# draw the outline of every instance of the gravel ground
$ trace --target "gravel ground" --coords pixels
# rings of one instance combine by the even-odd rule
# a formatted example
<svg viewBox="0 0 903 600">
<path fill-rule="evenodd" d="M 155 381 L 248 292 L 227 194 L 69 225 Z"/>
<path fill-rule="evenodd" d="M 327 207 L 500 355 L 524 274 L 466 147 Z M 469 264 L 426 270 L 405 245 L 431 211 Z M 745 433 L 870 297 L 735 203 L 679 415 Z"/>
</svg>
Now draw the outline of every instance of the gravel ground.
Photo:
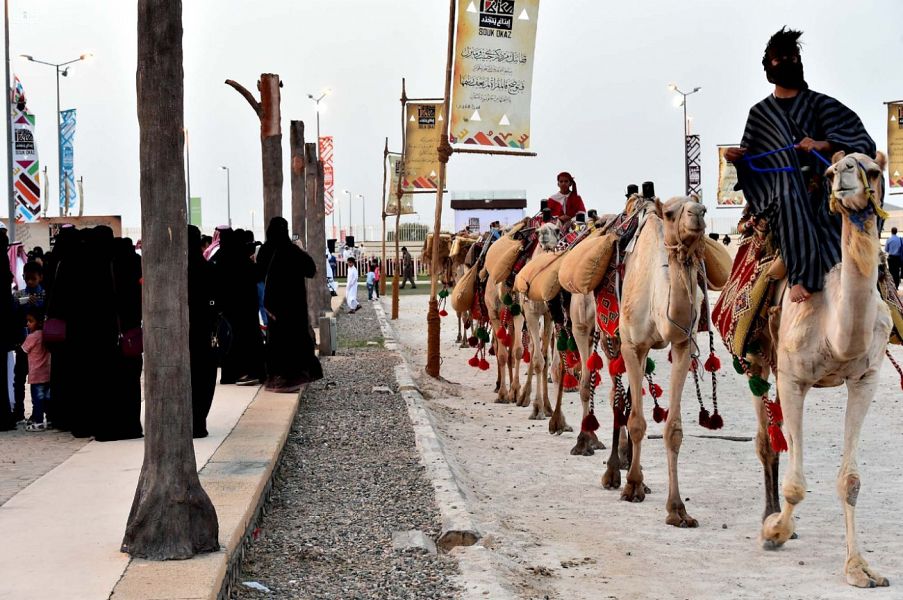
<svg viewBox="0 0 903 600">
<path fill-rule="evenodd" d="M 393 368 L 398 362 L 397 355 L 382 348 L 379 325 L 371 306 L 364 298 L 363 309 L 354 315 L 338 314 L 339 352 L 324 361 L 325 377 L 306 391 L 283 453 L 283 460 L 266 514 L 259 525 L 259 536 L 246 555 L 239 582 L 255 581 L 267 587 L 271 593 L 254 590 L 239 584 L 233 598 L 331 598 L 352 599 L 375 598 L 456 598 L 456 561 L 445 556 L 432 556 L 421 550 L 392 551 L 392 531 L 420 529 L 435 540 L 441 527 L 432 489 L 419 460 L 404 401 L 396 391 Z M 388 386 L 393 393 L 373 392 L 373 386 Z"/>
</svg>

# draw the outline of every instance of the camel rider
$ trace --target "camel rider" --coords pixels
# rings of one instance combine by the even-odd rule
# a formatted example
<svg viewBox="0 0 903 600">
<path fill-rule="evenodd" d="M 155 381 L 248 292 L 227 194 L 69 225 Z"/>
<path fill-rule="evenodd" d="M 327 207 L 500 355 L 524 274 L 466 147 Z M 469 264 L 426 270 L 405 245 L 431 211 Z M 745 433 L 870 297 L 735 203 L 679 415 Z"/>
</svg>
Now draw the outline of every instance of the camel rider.
<svg viewBox="0 0 903 600">
<path fill-rule="evenodd" d="M 779 246 L 788 273 L 791 301 L 801 302 L 823 289 L 825 274 L 841 260 L 840 244 L 841 230 L 840 216 L 828 212 L 828 189 L 823 183 L 824 164 L 812 153 L 817 152 L 829 160 L 835 151 L 858 152 L 875 157 L 876 146 L 856 114 L 832 97 L 810 90 L 804 78 L 799 39 L 803 32 L 781 28 L 768 42 L 762 62 L 768 81 L 774 85 L 774 92 L 751 108 L 740 147 L 727 149 L 725 157 L 737 166 L 738 182 L 735 189 L 743 191 L 752 216 L 767 220 Z M 780 150 L 762 157 L 756 155 Z"/>
<path fill-rule="evenodd" d="M 586 211 L 582 198 L 578 195 L 575 181 L 571 175 L 567 172 L 558 173 L 557 180 L 559 191 L 552 195 L 548 200 L 547 205 L 551 212 L 552 216 L 558 218 L 562 226 L 566 225 L 572 219 L 579 213 L 585 213 Z"/>
</svg>

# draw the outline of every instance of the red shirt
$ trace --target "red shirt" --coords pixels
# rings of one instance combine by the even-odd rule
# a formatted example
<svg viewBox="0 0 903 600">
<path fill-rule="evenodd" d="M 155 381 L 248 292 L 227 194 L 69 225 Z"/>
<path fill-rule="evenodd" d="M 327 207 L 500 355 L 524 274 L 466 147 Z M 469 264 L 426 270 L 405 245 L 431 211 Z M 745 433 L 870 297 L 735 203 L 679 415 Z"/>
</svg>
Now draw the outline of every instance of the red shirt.
<svg viewBox="0 0 903 600">
<path fill-rule="evenodd" d="M 571 218 L 575 217 L 579 213 L 586 211 L 582 198 L 577 194 L 572 192 L 567 197 L 559 192 L 554 194 L 548 200 L 548 207 L 551 211 L 552 217 L 558 217 L 564 214 Z"/>
<path fill-rule="evenodd" d="M 32 384 L 50 383 L 50 356 L 43 343 L 43 333 L 40 329 L 28 335 L 22 345 L 22 350 L 28 355 L 28 382 Z"/>
</svg>

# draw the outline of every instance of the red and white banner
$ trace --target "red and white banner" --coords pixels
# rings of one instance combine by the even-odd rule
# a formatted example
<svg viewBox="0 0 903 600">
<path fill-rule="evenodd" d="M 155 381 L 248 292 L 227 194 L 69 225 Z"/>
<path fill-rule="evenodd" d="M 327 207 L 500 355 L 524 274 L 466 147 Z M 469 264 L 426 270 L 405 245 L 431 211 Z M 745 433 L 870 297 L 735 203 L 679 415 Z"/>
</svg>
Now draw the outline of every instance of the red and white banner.
<svg viewBox="0 0 903 600">
<path fill-rule="evenodd" d="M 331 215 L 334 209 L 334 188 L 333 145 L 333 136 L 323 136 L 319 138 L 319 157 L 323 164 L 324 176 L 324 199 L 325 215 Z"/>
</svg>

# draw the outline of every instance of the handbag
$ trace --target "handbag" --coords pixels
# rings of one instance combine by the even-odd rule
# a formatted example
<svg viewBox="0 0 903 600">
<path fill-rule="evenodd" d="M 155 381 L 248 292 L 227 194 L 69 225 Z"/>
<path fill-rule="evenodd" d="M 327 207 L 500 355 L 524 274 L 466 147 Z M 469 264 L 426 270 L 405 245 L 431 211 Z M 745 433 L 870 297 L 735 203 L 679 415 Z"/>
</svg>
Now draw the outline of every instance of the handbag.
<svg viewBox="0 0 903 600">
<path fill-rule="evenodd" d="M 135 358 L 140 357 L 143 353 L 143 330 L 140 326 L 128 329 L 123 331 L 119 314 L 117 309 L 116 318 L 118 337 L 118 344 L 122 355 L 126 358 Z M 111 262 L 110 267 L 114 297 L 118 295 L 114 269 Z"/>
<path fill-rule="evenodd" d="M 49 317 L 45 319 L 43 327 L 43 340 L 44 344 L 50 347 L 62 345 L 66 340 L 66 320 L 56 317 Z M 54 289 L 58 281 L 60 262 L 57 262 L 54 274 Z M 46 305 L 46 311 L 49 312 L 50 307 L 53 294 L 48 294 Z"/>
</svg>

